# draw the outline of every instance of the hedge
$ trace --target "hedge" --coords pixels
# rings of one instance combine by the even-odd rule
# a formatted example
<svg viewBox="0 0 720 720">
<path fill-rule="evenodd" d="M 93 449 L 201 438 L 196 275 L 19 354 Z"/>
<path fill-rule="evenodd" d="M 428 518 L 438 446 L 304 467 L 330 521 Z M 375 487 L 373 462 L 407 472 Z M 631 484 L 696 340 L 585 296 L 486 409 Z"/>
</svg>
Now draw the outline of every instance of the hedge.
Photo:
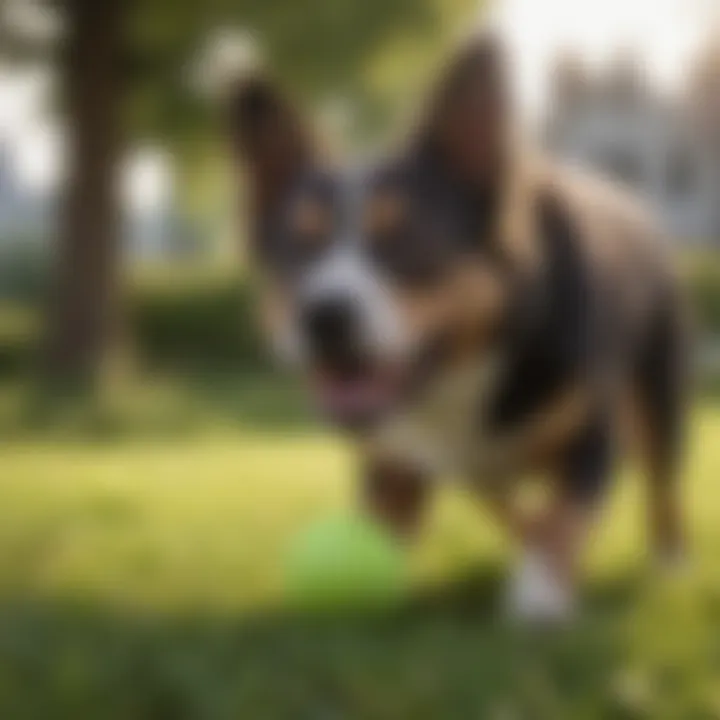
<svg viewBox="0 0 720 720">
<path fill-rule="evenodd" d="M 690 259 L 684 266 L 684 275 L 696 324 L 702 334 L 720 337 L 720 251 L 713 254 L 707 253 Z"/>
<path fill-rule="evenodd" d="M 37 313 L 13 303 L 9 304 L 6 303 L 0 306 L 0 377 L 4 377 L 20 375 L 33 365 L 36 355 L 38 332 Z"/>
<path fill-rule="evenodd" d="M 25 304 L 34 302 L 43 295 L 48 283 L 50 260 L 47 244 L 42 239 L 31 234 L 0 237 L 0 302 Z"/>
<path fill-rule="evenodd" d="M 127 295 L 125 318 L 129 345 L 141 367 L 166 370 L 202 369 L 209 370 L 255 370 L 267 366 L 268 359 L 263 346 L 253 305 L 254 294 L 249 283 L 238 277 L 213 273 L 211 277 L 160 277 L 133 282 Z M 0 304 L 0 376 L 16 375 L 34 367 L 40 336 L 41 302 L 23 306 L 8 302 Z"/>
<path fill-rule="evenodd" d="M 130 331 L 135 351 L 144 364 L 155 367 L 205 367 L 217 369 L 255 369 L 267 363 L 253 305 L 254 294 L 249 283 L 235 277 L 224 277 L 216 280 L 196 283 L 150 283 L 136 287 L 130 297 L 128 318 Z"/>
<path fill-rule="evenodd" d="M 133 350 L 143 366 L 159 369 L 195 369 L 254 370 L 268 367 L 268 358 L 257 326 L 253 290 L 249 283 L 239 275 L 219 274 L 179 277 L 169 273 L 164 277 L 155 276 L 131 283 L 128 301 L 129 336 L 132 340 Z M 720 338 L 720 254 L 682 264 L 700 332 Z M 14 374 L 32 366 L 38 335 L 37 313 L 19 312 L 0 307 L 0 375 Z"/>
</svg>

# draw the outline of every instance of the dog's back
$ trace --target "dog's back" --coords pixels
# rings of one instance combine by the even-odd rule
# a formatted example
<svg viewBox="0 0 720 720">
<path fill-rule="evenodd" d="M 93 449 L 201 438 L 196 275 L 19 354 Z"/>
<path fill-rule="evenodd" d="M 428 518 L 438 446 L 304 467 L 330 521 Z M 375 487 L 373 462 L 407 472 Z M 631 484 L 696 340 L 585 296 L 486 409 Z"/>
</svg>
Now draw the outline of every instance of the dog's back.
<svg viewBox="0 0 720 720">
<path fill-rule="evenodd" d="M 521 343 L 526 349 L 518 353 L 516 390 L 506 391 L 505 402 L 496 408 L 510 425 L 513 413 L 520 413 L 521 398 L 533 403 L 533 393 L 548 397 L 568 382 L 568 376 L 586 374 L 582 382 L 592 384 L 609 411 L 617 415 L 632 408 L 633 424 L 650 476 L 651 519 L 656 546 L 664 553 L 673 552 L 680 544 L 677 486 L 682 451 L 689 364 L 687 314 L 667 241 L 650 214 L 623 189 L 585 173 L 546 163 L 538 177 L 533 201 L 537 235 L 541 248 L 541 319 Z"/>
</svg>

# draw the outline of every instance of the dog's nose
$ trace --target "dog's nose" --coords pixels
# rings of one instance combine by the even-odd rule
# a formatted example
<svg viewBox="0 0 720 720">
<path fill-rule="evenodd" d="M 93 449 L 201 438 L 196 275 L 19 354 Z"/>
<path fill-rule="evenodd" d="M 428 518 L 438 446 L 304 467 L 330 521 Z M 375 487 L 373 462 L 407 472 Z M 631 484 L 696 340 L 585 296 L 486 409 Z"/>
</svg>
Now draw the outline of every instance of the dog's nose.
<svg viewBox="0 0 720 720">
<path fill-rule="evenodd" d="M 356 354 L 358 321 L 356 309 L 350 299 L 345 297 L 336 296 L 314 301 L 303 310 L 302 317 L 302 322 L 305 334 L 314 353 L 319 359 L 333 363 L 337 362 L 341 363 L 350 360 Z"/>
</svg>

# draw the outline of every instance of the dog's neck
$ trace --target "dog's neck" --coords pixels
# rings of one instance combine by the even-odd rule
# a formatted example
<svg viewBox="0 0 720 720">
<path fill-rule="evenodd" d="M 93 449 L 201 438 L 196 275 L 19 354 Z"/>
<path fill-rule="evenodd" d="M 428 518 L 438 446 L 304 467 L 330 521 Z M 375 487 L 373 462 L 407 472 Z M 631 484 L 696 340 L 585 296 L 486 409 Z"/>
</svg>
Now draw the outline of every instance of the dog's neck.
<svg viewBox="0 0 720 720">
<path fill-rule="evenodd" d="M 492 354 L 482 359 L 471 360 L 448 369 L 431 382 L 405 407 L 376 428 L 367 441 L 372 452 L 383 457 L 417 465 L 421 470 L 445 473 L 462 472 L 472 456 L 472 450 L 482 432 L 483 409 L 489 400 L 502 364 L 498 355 Z"/>
</svg>

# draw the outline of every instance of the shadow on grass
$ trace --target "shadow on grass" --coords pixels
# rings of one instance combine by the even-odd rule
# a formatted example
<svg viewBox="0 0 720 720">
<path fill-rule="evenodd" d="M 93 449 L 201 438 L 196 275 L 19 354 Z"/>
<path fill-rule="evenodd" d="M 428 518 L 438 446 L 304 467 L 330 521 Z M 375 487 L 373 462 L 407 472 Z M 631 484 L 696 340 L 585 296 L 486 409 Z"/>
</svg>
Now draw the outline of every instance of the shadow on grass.
<svg viewBox="0 0 720 720">
<path fill-rule="evenodd" d="M 0 387 L 0 437 L 7 439 L 33 437 L 48 437 L 54 439 L 104 442 L 137 438 L 169 439 L 186 437 L 220 429 L 285 434 L 295 434 L 315 430 L 322 424 L 313 412 L 306 387 L 296 379 L 277 374 L 243 374 L 195 373 L 168 377 L 148 377 L 133 385 L 114 389 L 107 398 L 49 399 L 30 384 L 5 384 Z M 720 381 L 704 383 L 697 391 L 695 404 L 711 408 L 720 407 Z"/>
<path fill-rule="evenodd" d="M 268 374 L 237 375 L 201 374 L 148 379 L 127 388 L 116 389 L 103 397 L 50 397 L 40 392 L 31 383 L 7 385 L 0 389 L 0 434 L 5 438 L 42 437 L 99 442 L 128 439 L 135 437 L 169 439 L 191 435 L 221 428 L 264 432 L 295 433 L 311 430 L 318 425 L 302 386 L 286 377 Z"/>
<path fill-rule="evenodd" d="M 630 578 L 620 578 L 594 590 L 587 619 L 566 630 L 522 631 L 497 620 L 496 608 L 501 578 L 497 568 L 489 568 L 451 584 L 419 593 L 407 605 L 390 614 L 319 617 L 275 611 L 252 616 L 201 612 L 173 616 L 115 610 L 76 603 L 5 599 L 0 607 L 0 716 L 10 718 L 115 718 L 187 720 L 238 719 L 401 718 L 449 720 L 471 718 L 637 718 L 654 717 L 658 698 L 641 686 L 625 690 L 617 684 L 629 661 L 622 609 L 632 603 L 638 587 Z M 707 717 L 697 713 L 672 717 Z"/>
<path fill-rule="evenodd" d="M 243 427 L 253 427 L 266 430 L 289 430 L 306 428 L 317 424 L 317 417 L 313 414 L 306 389 L 299 380 L 284 376 L 267 374 L 235 377 L 202 375 L 188 376 L 181 381 L 185 393 L 189 394 L 208 417 L 215 417 Z"/>
</svg>

